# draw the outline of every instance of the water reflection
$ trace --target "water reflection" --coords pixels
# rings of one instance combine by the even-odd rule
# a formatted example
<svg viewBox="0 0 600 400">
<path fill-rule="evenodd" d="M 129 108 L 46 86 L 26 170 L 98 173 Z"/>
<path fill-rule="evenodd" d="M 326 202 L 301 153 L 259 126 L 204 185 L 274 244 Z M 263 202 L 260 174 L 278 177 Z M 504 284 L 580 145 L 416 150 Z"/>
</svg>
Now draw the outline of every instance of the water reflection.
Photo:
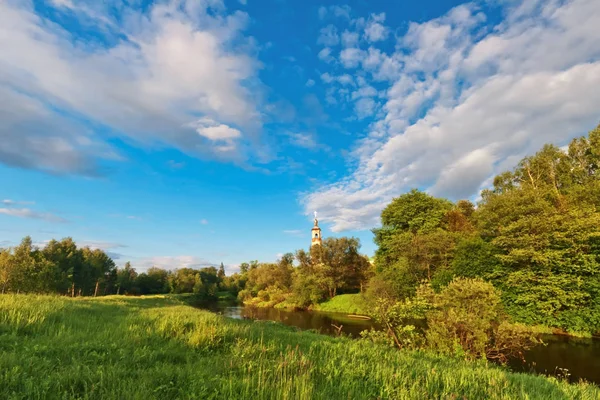
<svg viewBox="0 0 600 400">
<path fill-rule="evenodd" d="M 600 385 L 600 339 L 583 339 L 552 335 L 546 335 L 541 338 L 547 346 L 538 346 L 524 353 L 525 363 L 520 360 L 510 360 L 509 367 L 514 370 L 521 372 L 529 372 L 564 377 L 573 382 L 583 379 Z M 304 311 L 291 311 L 269 308 L 260 308 L 237 306 L 221 306 L 213 305 L 206 308 L 231 318 L 240 319 L 267 320 L 275 321 L 305 330 L 313 330 L 324 334 L 337 335 L 337 327 L 341 327 L 341 332 L 352 337 L 359 337 L 361 331 L 373 328 L 378 329 L 382 328 L 371 320 L 363 320 L 350 318 L 345 314 Z"/>
<path fill-rule="evenodd" d="M 361 331 L 373 328 L 377 329 L 381 328 L 371 320 L 356 319 L 349 317 L 345 314 L 304 311 L 292 311 L 270 308 L 261 308 L 237 306 L 229 306 L 227 307 L 211 307 L 211 310 L 222 314 L 225 316 L 236 319 L 270 320 L 279 322 L 289 326 L 293 326 L 305 330 L 313 330 L 323 334 L 336 335 L 339 329 L 343 334 L 355 337 L 359 337 Z"/>
<path fill-rule="evenodd" d="M 544 346 L 538 346 L 524 353 L 525 359 L 525 363 L 519 360 L 514 360 L 510 362 L 511 369 L 524 372 L 533 372 L 556 376 L 566 377 L 572 382 L 576 382 L 581 379 L 598 384 L 600 384 L 600 340 L 596 339 L 585 339 L 554 335 L 543 335 L 542 340 L 548 345 Z"/>
</svg>

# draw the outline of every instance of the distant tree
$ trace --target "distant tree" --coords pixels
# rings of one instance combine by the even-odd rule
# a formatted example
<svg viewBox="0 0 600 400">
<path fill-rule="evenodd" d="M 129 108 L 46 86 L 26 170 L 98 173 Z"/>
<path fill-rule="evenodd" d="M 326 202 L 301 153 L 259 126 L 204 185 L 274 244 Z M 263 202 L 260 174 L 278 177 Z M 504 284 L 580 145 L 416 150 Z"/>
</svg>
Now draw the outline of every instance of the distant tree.
<svg viewBox="0 0 600 400">
<path fill-rule="evenodd" d="M 117 270 L 117 294 L 137 294 L 137 289 L 135 285 L 138 274 L 128 260 L 125 264 L 123 268 Z"/>
<path fill-rule="evenodd" d="M 172 293 L 194 293 L 194 287 L 202 284 L 199 271 L 195 270 L 191 268 L 181 268 L 174 271 L 169 277 L 169 282 L 170 288 Z"/>
<path fill-rule="evenodd" d="M 138 275 L 135 282 L 135 286 L 138 288 L 139 294 L 157 294 L 168 293 L 170 289 L 168 281 L 169 274 L 166 270 L 154 267 L 152 267 L 146 272 Z"/>
<path fill-rule="evenodd" d="M 226 274 L 225 273 L 225 269 L 223 263 L 221 262 L 217 275 L 219 279 L 219 281 L 221 281 L 225 278 Z"/>
</svg>

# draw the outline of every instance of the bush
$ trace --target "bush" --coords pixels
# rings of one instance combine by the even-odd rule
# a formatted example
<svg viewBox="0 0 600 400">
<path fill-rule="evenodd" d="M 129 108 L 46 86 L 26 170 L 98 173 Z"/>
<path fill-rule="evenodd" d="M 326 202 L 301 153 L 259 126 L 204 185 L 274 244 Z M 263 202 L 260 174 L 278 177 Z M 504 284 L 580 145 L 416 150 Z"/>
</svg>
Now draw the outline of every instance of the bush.
<svg viewBox="0 0 600 400">
<path fill-rule="evenodd" d="M 523 325 L 510 323 L 501 303 L 500 292 L 489 283 L 479 279 L 456 278 L 438 294 L 434 293 L 429 285 L 422 285 L 414 298 L 399 302 L 384 298 L 380 299 L 375 308 L 377 320 L 385 326 L 395 345 L 400 348 L 411 347 L 427 347 L 443 354 L 460 355 L 468 359 L 485 358 L 505 362 L 511 357 L 522 356 L 522 352 L 538 342 L 534 335 Z M 424 317 L 426 328 L 423 335 L 412 325 L 407 325 L 407 320 Z M 369 337 L 381 343 L 382 339 L 366 332 L 362 337 Z"/>
</svg>

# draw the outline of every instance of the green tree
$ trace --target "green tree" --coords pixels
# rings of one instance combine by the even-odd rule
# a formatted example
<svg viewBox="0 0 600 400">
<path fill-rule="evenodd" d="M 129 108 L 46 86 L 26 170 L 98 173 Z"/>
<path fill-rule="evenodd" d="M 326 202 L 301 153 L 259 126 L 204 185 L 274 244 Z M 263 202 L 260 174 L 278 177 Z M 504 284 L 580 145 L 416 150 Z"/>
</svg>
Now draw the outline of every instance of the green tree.
<svg viewBox="0 0 600 400">
<path fill-rule="evenodd" d="M 436 198 L 417 190 L 413 190 L 395 199 L 381 212 L 382 227 L 373 230 L 375 242 L 378 246 L 375 257 L 376 275 L 371 285 L 383 289 L 383 282 L 388 282 L 386 293 L 394 293 L 400 298 L 413 295 L 418 283 L 424 279 L 430 280 L 440 274 L 448 274 L 453 257 L 456 244 L 461 239 L 472 235 L 475 229 L 472 222 L 474 207 L 469 201 L 460 201 L 456 206 L 447 200 Z"/>
<path fill-rule="evenodd" d="M 132 267 L 129 261 L 125 263 L 123 268 L 117 270 L 117 294 L 137 294 L 137 289 L 135 285 L 136 279 L 138 275 L 135 269 Z"/>
</svg>

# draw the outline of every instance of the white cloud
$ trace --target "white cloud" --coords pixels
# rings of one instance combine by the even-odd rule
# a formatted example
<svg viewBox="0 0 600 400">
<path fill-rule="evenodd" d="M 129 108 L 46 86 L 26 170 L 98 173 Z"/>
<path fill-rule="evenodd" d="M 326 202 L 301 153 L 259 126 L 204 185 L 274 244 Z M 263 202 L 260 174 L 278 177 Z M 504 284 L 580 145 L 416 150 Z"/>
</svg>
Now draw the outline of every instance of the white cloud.
<svg viewBox="0 0 600 400">
<path fill-rule="evenodd" d="M 43 220 L 50 222 L 56 222 L 60 223 L 67 222 L 67 220 L 57 215 L 50 213 L 37 212 L 28 208 L 9 208 L 5 207 L 0 209 L 0 214 L 16 217 L 22 218 Z"/>
<path fill-rule="evenodd" d="M 204 219 L 203 218 L 200 222 L 201 224 L 206 225 L 208 224 L 208 220 Z"/>
<path fill-rule="evenodd" d="M 351 157 L 356 169 L 347 177 L 305 196 L 302 200 L 307 215 L 316 208 L 323 212 L 333 231 L 373 228 L 379 223 L 379 214 L 392 198 L 412 188 L 426 189 L 433 194 L 456 199 L 474 196 L 495 174 L 512 167 L 523 156 L 534 153 L 545 143 L 563 144 L 572 137 L 585 134 L 599 122 L 600 88 L 600 41 L 596 40 L 596 23 L 600 18 L 600 3 L 594 0 L 572 0 L 565 2 L 537 2 L 529 8 L 508 6 L 505 20 L 493 29 L 485 29 L 485 17 L 472 5 L 459 6 L 440 18 L 418 24 L 410 24 L 407 34 L 398 40 L 396 50 L 390 54 L 373 47 L 359 55 L 344 57 L 351 68 L 360 60 L 363 69 L 373 81 L 389 82 L 380 118 L 372 123 L 367 136 L 359 141 Z M 370 109 L 366 103 L 361 106 L 365 113 Z"/>
<path fill-rule="evenodd" d="M 350 15 L 351 9 L 348 5 L 336 5 L 327 7 L 323 6 L 319 7 L 318 11 L 318 15 L 321 20 L 325 19 L 326 17 L 331 16 L 341 18 L 350 19 Z"/>
<path fill-rule="evenodd" d="M 372 98 L 368 97 L 364 97 L 359 99 L 355 103 L 355 109 L 356 115 L 360 120 L 373 115 L 375 111 L 376 103 Z"/>
<path fill-rule="evenodd" d="M 315 81 L 312 79 L 308 79 L 305 85 L 307 86 L 305 87 L 311 87 L 315 85 Z"/>
<path fill-rule="evenodd" d="M 126 248 L 126 245 L 114 242 L 110 242 L 90 240 L 84 240 L 82 241 L 77 241 L 77 245 L 80 247 L 88 247 L 93 250 L 98 249 L 105 251 L 106 250 L 121 248 Z M 46 240 L 45 244 L 48 242 Z"/>
<path fill-rule="evenodd" d="M 31 0 L 0 2 L 0 115 L 3 122 L 0 131 L 0 162 L 26 168 L 39 168 L 56 172 L 98 175 L 100 168 L 97 159 L 119 159 L 118 155 L 106 144 L 101 134 L 78 121 L 88 119 L 100 126 L 111 128 L 114 134 L 128 137 L 142 144 L 159 144 L 173 146 L 191 155 L 243 163 L 250 157 L 250 144 L 261 130 L 260 93 L 249 94 L 248 84 L 255 92 L 261 88 L 256 73 L 259 64 L 253 56 L 253 41 L 242 35 L 248 16 L 240 11 L 228 13 L 220 1 L 201 2 L 190 0 L 153 4 L 143 15 L 138 8 L 104 2 L 74 3 L 63 0 L 55 3 L 59 14 L 64 12 L 81 22 L 82 27 L 95 31 L 100 40 L 85 40 L 43 16 L 36 14 Z M 212 145 L 211 139 L 199 134 L 188 125 L 201 117 L 209 118 L 231 129 L 241 133 L 244 145 Z"/>
<path fill-rule="evenodd" d="M 22 205 L 33 205 L 36 203 L 33 201 L 17 201 L 9 199 L 5 199 L 1 201 L 1 203 L 7 206 Z"/>
<path fill-rule="evenodd" d="M 307 133 L 297 133 L 289 132 L 288 135 L 291 144 L 300 147 L 308 149 L 314 149 L 319 146 L 313 134 Z"/>
<path fill-rule="evenodd" d="M 336 76 L 330 75 L 329 73 L 325 73 L 321 75 L 321 77 L 322 81 L 326 83 L 331 83 L 336 82 L 343 86 L 353 86 L 355 83 L 353 77 L 348 74 L 344 74 Z"/>
<path fill-rule="evenodd" d="M 318 58 L 323 61 L 328 63 L 333 61 L 334 59 L 332 55 L 331 54 L 331 49 L 327 47 L 324 47 L 318 54 Z"/>
<path fill-rule="evenodd" d="M 339 36 L 337 32 L 337 28 L 333 25 L 330 24 L 320 30 L 320 34 L 317 41 L 317 44 L 321 44 L 327 46 L 336 46 L 339 42 Z"/>
<path fill-rule="evenodd" d="M 340 60 L 345 68 L 356 68 L 361 62 L 365 57 L 365 52 L 358 48 L 346 48 L 341 51 L 340 56 Z"/>
<path fill-rule="evenodd" d="M 386 39 L 389 33 L 389 29 L 382 24 L 385 20 L 385 12 L 380 14 L 373 14 L 369 20 L 364 30 L 364 34 L 367 41 L 371 42 L 375 42 L 380 41 Z"/>
<path fill-rule="evenodd" d="M 343 47 L 356 47 L 358 44 L 359 38 L 359 34 L 355 32 L 351 32 L 347 30 L 346 30 L 342 33 L 341 38 L 341 42 Z"/>
<path fill-rule="evenodd" d="M 197 269 L 205 267 L 213 266 L 217 267 L 219 264 L 204 259 L 196 256 L 186 255 L 182 255 L 178 256 L 161 256 L 142 258 L 133 263 L 136 269 L 146 270 L 152 267 L 156 267 L 168 270 L 173 270 L 181 268 L 190 268 Z"/>
</svg>

